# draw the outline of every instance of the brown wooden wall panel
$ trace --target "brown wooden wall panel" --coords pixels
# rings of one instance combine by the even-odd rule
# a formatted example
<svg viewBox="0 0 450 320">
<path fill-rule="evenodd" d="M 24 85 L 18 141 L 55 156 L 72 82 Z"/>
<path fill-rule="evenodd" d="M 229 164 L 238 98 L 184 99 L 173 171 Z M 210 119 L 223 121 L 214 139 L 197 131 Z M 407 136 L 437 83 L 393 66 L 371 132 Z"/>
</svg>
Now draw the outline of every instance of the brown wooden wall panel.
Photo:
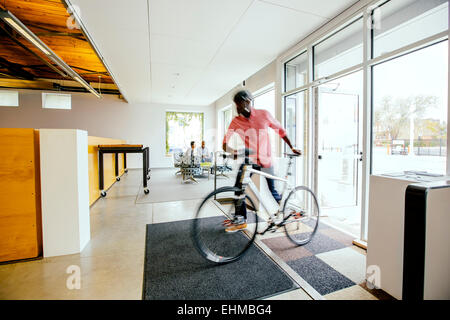
<svg viewBox="0 0 450 320">
<path fill-rule="evenodd" d="M 125 140 L 121 140 L 89 136 L 88 139 L 88 150 L 89 172 L 89 182 L 90 204 L 91 205 L 100 197 L 99 182 L 98 151 L 98 145 L 111 144 L 124 144 L 127 142 Z M 115 172 L 114 167 L 115 163 L 114 154 L 104 154 L 104 187 L 106 191 L 115 181 Z M 122 175 L 124 172 L 123 159 L 123 155 L 119 153 L 119 175 Z"/>
<path fill-rule="evenodd" d="M 42 252 L 41 211 L 40 195 L 39 148 L 38 131 L 33 129 L 10 129 L 0 128 L 0 245 L 0 262 L 38 257 Z"/>
</svg>

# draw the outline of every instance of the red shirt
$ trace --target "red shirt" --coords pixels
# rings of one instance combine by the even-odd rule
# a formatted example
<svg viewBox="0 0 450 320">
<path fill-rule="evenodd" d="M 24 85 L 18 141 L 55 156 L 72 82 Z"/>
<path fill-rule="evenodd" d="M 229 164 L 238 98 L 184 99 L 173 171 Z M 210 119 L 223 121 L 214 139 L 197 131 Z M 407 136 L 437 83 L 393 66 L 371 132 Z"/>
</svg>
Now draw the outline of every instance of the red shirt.
<svg viewBox="0 0 450 320">
<path fill-rule="evenodd" d="M 273 118 L 271 114 L 266 110 L 252 109 L 250 117 L 248 119 L 241 115 L 235 117 L 231 123 L 224 138 L 223 143 L 228 143 L 229 140 L 233 133 L 237 133 L 244 142 L 246 147 L 252 150 L 256 154 L 250 155 L 254 162 L 263 167 L 267 168 L 272 166 L 271 149 L 270 141 L 268 131 L 268 127 L 274 129 L 278 134 L 282 138 L 286 136 L 286 131 L 277 120 Z"/>
</svg>

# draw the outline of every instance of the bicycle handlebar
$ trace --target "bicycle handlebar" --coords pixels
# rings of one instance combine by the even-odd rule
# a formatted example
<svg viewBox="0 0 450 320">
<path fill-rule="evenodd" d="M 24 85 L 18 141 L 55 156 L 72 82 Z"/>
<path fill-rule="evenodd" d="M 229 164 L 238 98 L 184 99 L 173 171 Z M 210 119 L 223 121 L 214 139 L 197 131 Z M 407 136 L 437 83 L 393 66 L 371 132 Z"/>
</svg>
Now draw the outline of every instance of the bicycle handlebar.
<svg viewBox="0 0 450 320">
<path fill-rule="evenodd" d="M 229 158 L 233 158 L 235 159 L 239 157 L 243 157 L 248 158 L 250 154 L 251 155 L 256 154 L 250 149 L 247 148 L 240 150 L 236 153 L 223 152 L 222 156 L 224 159 Z"/>
<path fill-rule="evenodd" d="M 298 157 L 302 156 L 302 155 L 291 153 L 284 153 L 285 156 L 291 158 Z"/>
<path fill-rule="evenodd" d="M 243 157 L 246 159 L 248 159 L 250 155 L 254 155 L 256 153 L 252 150 L 247 148 L 239 150 L 237 153 L 235 153 L 223 152 L 221 156 L 223 157 L 223 159 L 229 158 L 236 159 L 239 157 Z M 302 156 L 302 154 L 288 153 L 286 151 L 283 155 L 290 158 L 293 158 Z"/>
</svg>

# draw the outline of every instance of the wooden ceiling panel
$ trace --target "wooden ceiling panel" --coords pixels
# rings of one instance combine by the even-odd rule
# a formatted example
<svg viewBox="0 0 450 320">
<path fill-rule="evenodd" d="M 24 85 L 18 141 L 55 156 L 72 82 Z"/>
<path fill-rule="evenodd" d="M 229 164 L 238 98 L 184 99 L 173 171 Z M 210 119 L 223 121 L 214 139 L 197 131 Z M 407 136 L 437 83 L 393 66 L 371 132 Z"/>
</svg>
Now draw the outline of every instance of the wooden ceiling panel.
<svg viewBox="0 0 450 320">
<path fill-rule="evenodd" d="M 53 26 L 67 28 L 66 21 L 70 16 L 61 0 L 8 0 L 0 2 L 6 9 L 10 11 L 23 22 L 26 22 L 37 25 L 44 24 L 49 26 Z"/>
<path fill-rule="evenodd" d="M 81 30 L 71 28 L 67 26 L 70 16 L 62 0 L 0 0 L 0 7 L 11 12 L 63 60 L 88 82 L 98 82 L 101 75 L 101 83 L 114 83 L 107 70 L 84 35 Z M 65 79 L 39 59 L 36 54 L 45 59 L 45 55 L 36 48 L 25 39 L 12 30 L 2 22 L 0 23 L 0 60 L 4 63 L 0 63 L 0 78 L 8 74 L 13 77 L 18 74 L 8 70 L 7 63 L 14 64 L 9 69 L 17 67 L 30 73 L 36 78 L 45 78 L 58 80 Z M 7 28 L 8 34 L 1 28 Z M 11 34 L 15 39 L 11 40 Z"/>
</svg>

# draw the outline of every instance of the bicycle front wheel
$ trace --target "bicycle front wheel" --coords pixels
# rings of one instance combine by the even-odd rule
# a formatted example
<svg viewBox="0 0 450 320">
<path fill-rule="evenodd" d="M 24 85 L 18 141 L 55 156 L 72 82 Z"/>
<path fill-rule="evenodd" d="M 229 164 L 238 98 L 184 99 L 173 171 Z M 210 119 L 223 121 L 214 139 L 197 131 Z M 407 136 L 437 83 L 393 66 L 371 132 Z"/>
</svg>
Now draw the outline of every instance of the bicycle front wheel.
<svg viewBox="0 0 450 320">
<path fill-rule="evenodd" d="M 283 210 L 285 232 L 290 240 L 297 245 L 304 245 L 310 242 L 318 228 L 320 211 L 317 199 L 314 193 L 308 188 L 304 186 L 298 186 L 290 192 L 285 202 Z"/>
<path fill-rule="evenodd" d="M 254 240 L 257 233 L 258 216 L 255 211 L 255 206 L 252 200 L 247 195 L 243 194 L 239 196 L 241 189 L 234 187 L 223 187 L 209 194 L 200 205 L 193 223 L 192 230 L 192 236 L 194 244 L 201 255 L 208 260 L 219 264 L 228 263 L 236 260 L 243 256 L 245 252 L 249 249 Z M 246 206 L 247 210 L 247 218 L 246 227 L 232 232 L 226 232 L 230 222 L 235 220 L 236 216 L 242 213 L 242 206 Z"/>
</svg>

